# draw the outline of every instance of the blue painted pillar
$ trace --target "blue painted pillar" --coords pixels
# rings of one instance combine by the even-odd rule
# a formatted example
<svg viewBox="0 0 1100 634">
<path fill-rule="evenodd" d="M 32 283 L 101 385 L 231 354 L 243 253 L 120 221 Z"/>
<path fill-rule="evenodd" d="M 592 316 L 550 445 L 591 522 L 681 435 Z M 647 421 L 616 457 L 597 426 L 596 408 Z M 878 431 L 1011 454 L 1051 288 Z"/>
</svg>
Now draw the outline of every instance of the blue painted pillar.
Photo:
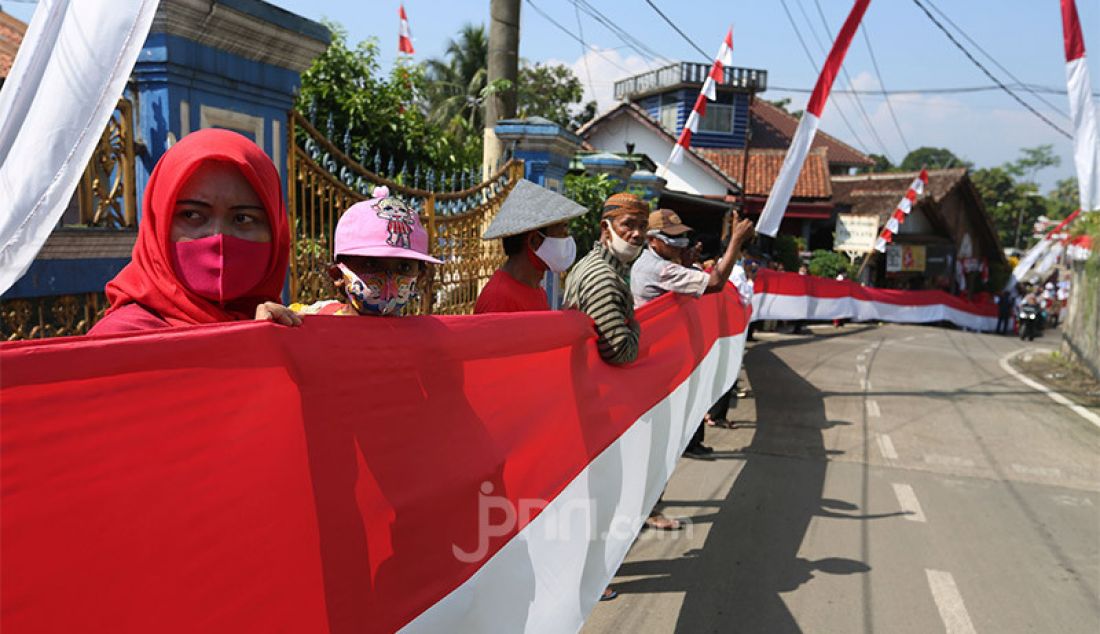
<svg viewBox="0 0 1100 634">
<path fill-rule="evenodd" d="M 573 158 L 582 145 L 582 139 L 556 123 L 541 117 L 533 117 L 525 119 L 498 120 L 494 131 L 504 147 L 512 147 L 515 158 L 523 160 L 525 165 L 525 179 L 559 193 L 564 193 L 564 180 Z M 554 309 L 560 308 L 562 293 L 561 276 L 547 271 L 544 283 L 550 305 Z"/>
<path fill-rule="evenodd" d="M 259 0 L 206 0 L 201 11 L 194 3 L 162 2 L 134 70 L 130 96 L 135 100 L 137 137 L 143 149 L 138 162 L 136 182 L 139 201 L 149 174 L 166 149 L 179 138 L 195 130 L 212 127 L 232 129 L 254 140 L 273 160 L 284 178 L 285 189 L 287 117 L 300 83 L 300 75 L 327 46 L 331 37 L 326 27 Z"/>
</svg>

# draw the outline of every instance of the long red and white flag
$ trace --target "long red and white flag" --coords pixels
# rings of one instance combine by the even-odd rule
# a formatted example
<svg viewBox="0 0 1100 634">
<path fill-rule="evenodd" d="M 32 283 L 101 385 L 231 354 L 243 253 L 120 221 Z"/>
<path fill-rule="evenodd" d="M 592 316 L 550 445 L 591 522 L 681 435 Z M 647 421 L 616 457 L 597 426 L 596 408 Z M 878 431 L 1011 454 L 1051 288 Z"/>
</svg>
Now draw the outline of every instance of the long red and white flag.
<svg viewBox="0 0 1100 634">
<path fill-rule="evenodd" d="M 399 32 L 399 52 L 411 55 L 414 54 L 414 48 L 412 42 L 410 29 L 406 13 L 403 5 L 399 5 L 399 12 L 400 21 Z"/>
<path fill-rule="evenodd" d="M 1027 251 L 1014 268 L 1004 290 L 1009 290 L 1015 287 L 1019 282 L 1023 281 L 1025 277 L 1049 250 L 1055 242 L 1054 238 L 1066 227 L 1079 217 L 1081 210 L 1077 209 L 1052 229 L 1037 243 Z"/>
<path fill-rule="evenodd" d="M 895 209 L 876 242 L 874 248 L 880 253 L 885 251 L 886 246 L 900 230 L 900 224 L 904 223 L 906 216 L 912 211 L 912 206 L 923 193 L 928 180 L 927 170 L 923 169 L 911 184 L 909 188 Z"/>
<path fill-rule="evenodd" d="M 668 161 L 668 165 L 679 164 L 682 160 L 684 152 L 690 147 L 692 136 L 698 132 L 698 125 L 705 114 L 707 101 L 715 101 L 717 97 L 717 84 L 724 80 L 724 69 L 732 66 L 732 26 L 727 33 L 709 73 L 703 84 L 692 111 L 688 117 L 676 143 L 673 147 Z"/>
<path fill-rule="evenodd" d="M 1061 0 L 1063 23 L 1067 81 L 1071 116 L 1074 127 L 1074 158 L 1078 179 L 1081 209 L 1087 212 L 1100 210 L 1100 133 L 1095 104 L 1093 103 L 1083 36 L 1074 0 Z"/>
<path fill-rule="evenodd" d="M 801 170 L 810 149 L 834 81 L 841 67 L 850 44 L 871 0 L 857 0 L 840 31 L 825 62 L 807 106 L 794 135 L 779 174 L 774 183 L 756 228 L 757 232 L 773 237 L 777 232 Z"/>
<path fill-rule="evenodd" d="M 669 294 L 639 309 L 640 356 L 625 368 L 601 360 L 590 319 L 578 311 L 470 316 L 423 316 L 389 320 L 310 316 L 300 329 L 250 322 L 164 329 L 135 334 L 0 344 L 0 456 L 0 632 L 31 632 L 357 632 L 577 632 L 622 561 L 706 411 L 734 383 L 742 358 L 748 314 L 732 287 L 698 299 Z"/>
</svg>

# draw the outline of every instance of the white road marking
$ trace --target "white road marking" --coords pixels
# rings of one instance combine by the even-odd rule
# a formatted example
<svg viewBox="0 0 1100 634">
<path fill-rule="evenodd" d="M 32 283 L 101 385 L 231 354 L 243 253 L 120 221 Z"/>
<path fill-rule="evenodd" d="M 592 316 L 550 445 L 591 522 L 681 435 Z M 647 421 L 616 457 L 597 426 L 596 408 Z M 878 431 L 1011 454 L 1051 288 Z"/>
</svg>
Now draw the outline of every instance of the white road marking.
<svg viewBox="0 0 1100 634">
<path fill-rule="evenodd" d="M 1056 478 L 1061 477 L 1061 470 L 1057 468 L 1047 467 L 1039 467 L 1016 464 L 1011 464 L 1012 468 L 1018 473 L 1022 474 Z"/>
<path fill-rule="evenodd" d="M 944 623 L 947 634 L 975 634 L 974 628 L 952 575 L 947 572 L 926 569 L 926 574 L 937 608 Z"/>
<path fill-rule="evenodd" d="M 914 336 L 907 336 L 902 339 L 902 341 L 911 341 L 916 337 Z"/>
<path fill-rule="evenodd" d="M 856 360 L 858 362 L 864 362 L 866 359 L 866 354 L 861 354 L 857 355 Z"/>
<path fill-rule="evenodd" d="M 925 523 L 926 519 L 915 493 L 911 486 L 907 484 L 893 483 L 892 486 L 900 507 L 906 514 L 905 519 L 918 522 Z"/>
<path fill-rule="evenodd" d="M 871 391 L 871 382 L 865 378 L 861 378 L 860 381 L 861 389 L 865 391 Z"/>
<path fill-rule="evenodd" d="M 1076 507 L 1090 507 L 1094 506 L 1093 502 L 1088 498 L 1062 494 L 1052 496 L 1053 500 L 1060 505 Z"/>
<path fill-rule="evenodd" d="M 970 459 L 952 456 L 946 456 L 935 454 L 928 454 L 924 456 L 924 461 L 929 464 L 933 464 L 946 466 L 967 467 L 973 467 L 975 463 Z"/>
<path fill-rule="evenodd" d="M 1100 428 L 1100 416 L 1086 408 L 1073 402 L 1061 394 L 1025 376 L 1009 365 L 1009 359 L 1029 349 L 1022 349 L 1002 357 L 999 362 L 1000 366 L 1007 372 L 1029 387 L 1043 393 L 1056 402 L 1065 406 Z M 1045 353 L 1050 351 L 1044 349 Z"/>
<path fill-rule="evenodd" d="M 856 367 L 857 374 L 865 374 L 867 369 L 865 365 L 859 364 L 857 364 Z"/>
<path fill-rule="evenodd" d="M 898 460 L 898 455 L 890 437 L 885 434 L 880 434 L 877 439 L 881 453 L 887 460 Z"/>
<path fill-rule="evenodd" d="M 868 416 L 873 417 L 881 417 L 881 412 L 877 401 L 873 400 L 868 400 L 866 403 L 866 407 Z"/>
</svg>

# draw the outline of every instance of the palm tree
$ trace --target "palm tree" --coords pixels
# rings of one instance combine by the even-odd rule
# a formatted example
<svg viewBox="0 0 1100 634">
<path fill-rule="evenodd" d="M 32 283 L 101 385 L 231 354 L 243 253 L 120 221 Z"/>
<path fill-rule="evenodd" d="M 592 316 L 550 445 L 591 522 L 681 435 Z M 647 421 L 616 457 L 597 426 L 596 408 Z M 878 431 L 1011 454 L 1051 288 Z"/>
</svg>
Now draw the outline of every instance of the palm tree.
<svg viewBox="0 0 1100 634">
<path fill-rule="evenodd" d="M 458 37 L 448 42 L 444 59 L 435 58 L 425 61 L 425 75 L 427 82 L 426 96 L 429 104 L 429 117 L 431 121 L 445 126 L 453 133 L 461 133 L 463 129 L 480 131 L 483 126 L 483 102 L 487 78 L 488 40 L 484 26 L 467 23 L 459 32 Z"/>
</svg>

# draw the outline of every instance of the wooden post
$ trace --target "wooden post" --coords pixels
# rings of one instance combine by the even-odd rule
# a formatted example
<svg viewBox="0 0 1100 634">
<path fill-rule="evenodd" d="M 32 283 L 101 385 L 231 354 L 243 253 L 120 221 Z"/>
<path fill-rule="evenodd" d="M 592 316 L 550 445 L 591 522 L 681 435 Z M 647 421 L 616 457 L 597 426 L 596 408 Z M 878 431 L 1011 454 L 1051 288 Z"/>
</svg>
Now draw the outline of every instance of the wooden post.
<svg viewBox="0 0 1100 634">
<path fill-rule="evenodd" d="M 437 242 L 436 235 L 435 198 L 434 194 L 431 194 L 424 199 L 424 210 L 427 218 L 428 248 L 429 255 L 435 252 Z M 421 299 L 421 314 L 432 314 L 433 306 L 433 298 L 434 278 L 439 272 L 433 268 L 431 275 L 427 276 L 426 288 Z"/>
</svg>

